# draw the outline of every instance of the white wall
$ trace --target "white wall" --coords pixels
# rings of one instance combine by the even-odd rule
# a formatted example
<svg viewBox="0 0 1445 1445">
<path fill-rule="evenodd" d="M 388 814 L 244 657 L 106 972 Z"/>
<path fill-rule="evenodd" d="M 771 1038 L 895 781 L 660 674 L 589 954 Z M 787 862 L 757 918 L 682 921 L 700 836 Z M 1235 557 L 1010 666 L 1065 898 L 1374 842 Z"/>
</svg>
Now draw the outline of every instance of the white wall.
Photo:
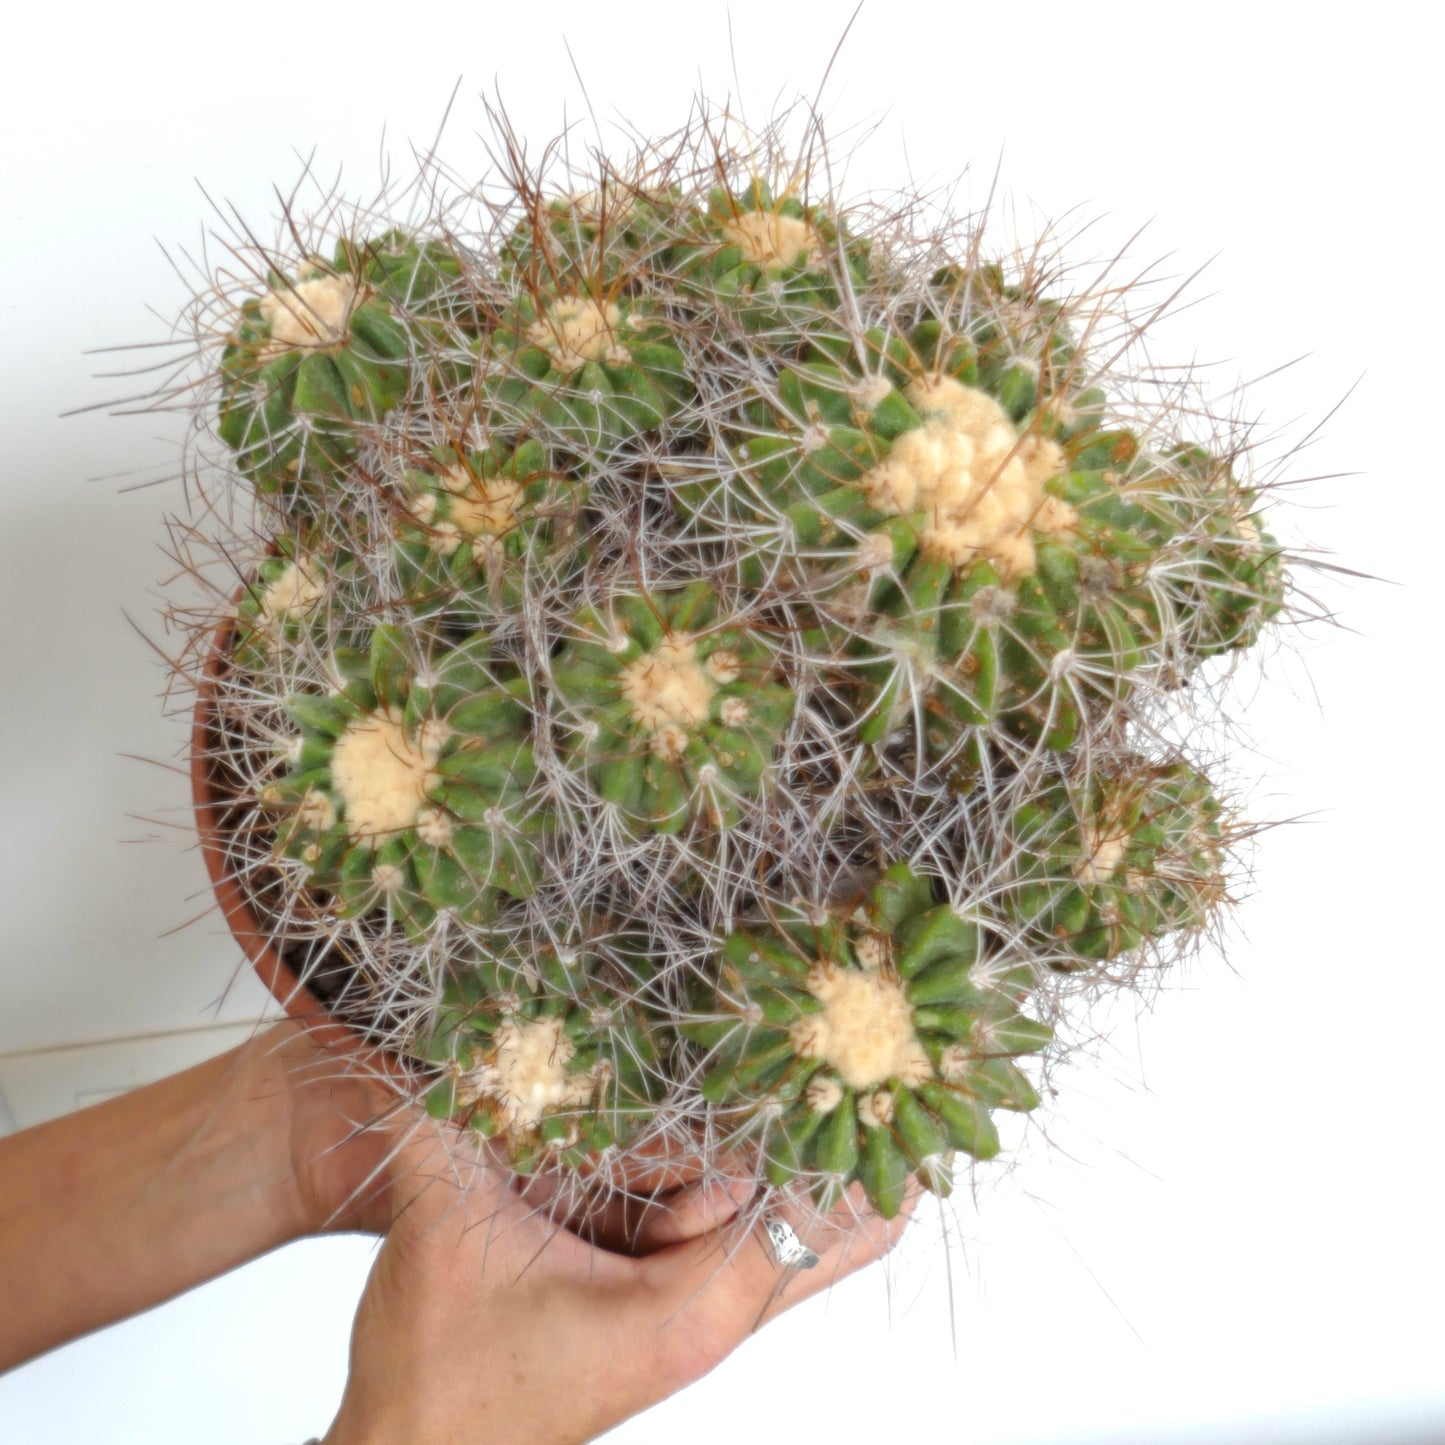
<svg viewBox="0 0 1445 1445">
<path fill-rule="evenodd" d="M 1438 236 L 1427 62 L 1437 45 L 1393 2 L 1341 16 L 1225 0 L 1199 12 L 1154 4 L 990 6 L 869 0 L 842 47 L 823 97 L 835 133 L 877 122 L 849 170 L 849 187 L 941 184 L 972 163 L 965 191 L 981 202 L 997 166 L 1022 215 L 1100 217 L 1078 254 L 1102 256 L 1142 226 L 1133 254 L 1181 277 L 1209 263 L 1153 350 L 1157 358 L 1213 363 L 1221 393 L 1244 377 L 1280 453 L 1355 389 L 1292 468 L 1302 484 L 1286 530 L 1381 583 L 1322 576 L 1316 590 L 1348 630 L 1316 629 L 1235 696 L 1236 719 L 1259 741 L 1259 816 L 1300 820 L 1264 836 L 1231 953 L 1182 969 L 1148 1011 L 1121 1008 L 1107 1042 L 1059 1073 L 1046 1124 L 950 1223 L 919 1223 L 893 1281 L 862 1279 L 772 1328 L 708 1381 L 616 1434 L 626 1444 L 801 1432 L 844 1441 L 918 1434 L 970 1442 L 1426 1440 L 1445 1435 L 1436 1310 L 1445 1279 L 1438 1224 L 1437 1024 L 1445 998 L 1436 921 L 1440 571 Z M 171 418 L 57 415 L 125 393 L 86 348 L 160 339 L 183 294 L 160 249 L 197 245 L 213 198 L 265 219 L 304 153 L 370 191 L 383 129 L 397 156 L 432 137 L 460 77 L 441 153 L 464 176 L 481 172 L 482 92 L 500 91 L 518 131 L 540 147 L 566 118 L 591 133 L 565 37 L 606 135 L 680 126 L 695 90 L 739 96 L 749 119 L 816 87 L 849 10 L 815 21 L 772 0 L 495 7 L 438 0 L 427 6 L 106 7 L 31 7 L 0 98 L 5 157 L 0 367 L 0 1104 L 23 1122 L 171 1067 L 177 1046 L 154 1042 L 59 1055 L 58 1046 L 250 1021 L 266 1000 L 208 916 L 200 865 L 185 848 L 184 726 L 160 717 L 161 670 L 127 618 L 153 628 L 162 514 L 178 506 Z M 306 1242 L 0 1380 L 0 1440 L 279 1442 L 322 1430 L 340 1392 L 347 1330 L 371 1243 Z M 233 1029 L 179 1048 L 226 1046 Z"/>
</svg>

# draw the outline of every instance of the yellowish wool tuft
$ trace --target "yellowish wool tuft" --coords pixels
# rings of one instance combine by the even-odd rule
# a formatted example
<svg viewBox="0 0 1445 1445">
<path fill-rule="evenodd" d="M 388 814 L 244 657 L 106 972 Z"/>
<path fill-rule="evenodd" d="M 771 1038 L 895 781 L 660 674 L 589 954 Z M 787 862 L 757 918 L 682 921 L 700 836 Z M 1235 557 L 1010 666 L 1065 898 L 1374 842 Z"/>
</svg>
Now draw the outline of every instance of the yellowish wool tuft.
<svg viewBox="0 0 1445 1445">
<path fill-rule="evenodd" d="M 335 824 L 337 815 L 334 806 L 325 794 L 315 789 L 309 789 L 301 800 L 297 810 L 297 821 L 303 827 L 320 832 L 327 830 Z"/>
<path fill-rule="evenodd" d="M 866 378 L 850 389 L 849 396 L 855 407 L 865 412 L 872 412 L 892 393 L 893 387 L 886 377 L 876 374 Z"/>
<path fill-rule="evenodd" d="M 883 1127 L 892 1121 L 895 1104 L 893 1093 L 881 1089 L 865 1095 L 859 1100 L 857 1112 L 860 1120 L 867 1127 Z"/>
<path fill-rule="evenodd" d="M 717 649 L 708 659 L 705 665 L 708 674 L 717 684 L 728 685 L 738 680 L 742 670 L 742 661 L 736 653 L 726 649 Z"/>
<path fill-rule="evenodd" d="M 976 1053 L 963 1044 L 956 1043 L 945 1046 L 940 1055 L 940 1072 L 945 1081 L 959 1083 L 966 1079 L 972 1067 L 978 1060 Z"/>
<path fill-rule="evenodd" d="M 843 1087 L 830 1075 L 819 1073 L 810 1080 L 804 1091 L 804 1100 L 812 1111 L 819 1114 L 829 1114 L 843 1101 Z"/>
<path fill-rule="evenodd" d="M 1074 866 L 1073 875 L 1076 881 L 1086 886 L 1096 886 L 1107 882 L 1123 862 L 1126 854 L 1128 839 L 1126 834 L 1106 834 L 1086 823 L 1080 830 L 1085 853 Z"/>
<path fill-rule="evenodd" d="M 377 841 L 413 826 L 426 804 L 428 792 L 442 780 L 432 767 L 434 759 L 407 730 L 399 713 L 383 709 L 363 717 L 343 730 L 334 745 L 331 763 L 332 785 L 342 800 L 348 831 L 357 840 Z"/>
<path fill-rule="evenodd" d="M 379 892 L 387 896 L 394 896 L 400 892 L 405 881 L 405 875 L 403 869 L 397 865 L 388 863 L 377 864 L 372 871 L 372 882 Z"/>
<path fill-rule="evenodd" d="M 432 526 L 427 538 L 428 549 L 440 556 L 450 556 L 462 545 L 463 539 L 461 530 L 453 522 L 447 521 Z"/>
<path fill-rule="evenodd" d="M 854 941 L 854 952 L 859 962 L 865 969 L 874 970 L 881 968 L 890 961 L 891 953 L 891 943 L 886 935 L 876 932 L 867 932 Z"/>
<path fill-rule="evenodd" d="M 601 307 L 590 297 L 567 296 L 558 300 L 541 320 L 528 327 L 527 340 L 547 351 L 558 371 L 570 374 L 589 362 L 624 365 L 631 359 L 630 353 L 619 341 L 616 333 L 621 321 L 619 307 L 613 302 Z"/>
<path fill-rule="evenodd" d="M 673 763 L 680 762 L 685 755 L 690 738 L 688 731 L 677 724 L 667 723 L 653 733 L 652 744 L 654 752 L 665 761 Z"/>
<path fill-rule="evenodd" d="M 558 1016 L 530 1021 L 507 1017 L 495 1032 L 493 1049 L 479 1066 L 459 1081 L 458 1092 L 469 1101 L 477 1100 L 492 1104 L 503 1128 L 514 1137 L 536 1127 L 549 1113 L 586 1104 L 593 1094 L 595 1083 L 592 1071 L 569 1072 L 566 1067 L 576 1051 Z"/>
<path fill-rule="evenodd" d="M 723 233 L 728 242 L 740 248 L 746 261 L 765 269 L 779 269 L 799 264 L 812 264 L 822 257 L 821 240 L 814 229 L 803 219 L 774 212 L 753 211 L 739 214 L 723 226 Z"/>
<path fill-rule="evenodd" d="M 808 978 L 808 990 L 823 1006 L 821 1014 L 810 1015 L 792 1028 L 793 1045 L 801 1056 L 822 1059 L 836 1071 L 844 1084 L 856 1089 L 872 1089 L 895 1077 L 905 1084 L 918 1084 L 933 1075 L 926 1053 L 914 1030 L 911 1007 L 898 980 L 886 972 L 839 968 L 824 964 L 813 969 Z"/>
<path fill-rule="evenodd" d="M 649 653 L 628 665 L 621 673 L 621 695 L 630 705 L 633 722 L 638 727 L 659 731 L 669 726 L 687 730 L 706 720 L 717 686 L 697 659 L 695 643 L 689 634 L 675 633 L 666 637 Z"/>
<path fill-rule="evenodd" d="M 855 558 L 859 571 L 866 576 L 877 570 L 892 565 L 895 553 L 895 545 L 892 538 L 886 533 L 880 532 L 870 534 L 861 539 L 855 551 Z"/>
<path fill-rule="evenodd" d="M 259 600 L 259 608 L 263 617 L 272 622 L 299 620 L 313 612 L 325 595 L 325 583 L 308 559 L 291 562 L 272 583 L 266 587 Z"/>
<path fill-rule="evenodd" d="M 464 467 L 449 468 L 442 482 L 451 494 L 450 519 L 465 537 L 475 539 L 480 538 L 495 539 L 504 536 L 516 523 L 523 485 L 507 477 L 475 478 Z"/>
<path fill-rule="evenodd" d="M 860 480 L 871 505 L 892 515 L 920 511 L 926 514 L 920 542 L 923 553 L 962 568 L 981 558 L 991 561 L 1007 581 L 1033 572 L 1036 562 L 1032 532 L 1061 533 L 1077 520 L 1072 508 L 1043 492 L 1044 484 L 1064 468 L 1064 454 L 1055 442 L 1031 436 L 1020 438 L 999 403 L 988 394 L 947 377 L 914 380 L 907 389 L 908 400 L 929 420 L 898 438 L 887 457 Z"/>
<path fill-rule="evenodd" d="M 452 729 L 444 720 L 437 718 L 427 718 L 420 725 L 417 731 L 417 742 L 424 754 L 433 761 L 438 758 L 452 735 Z"/>
<path fill-rule="evenodd" d="M 350 313 L 362 298 L 355 277 L 350 275 L 318 275 L 297 281 L 291 286 L 267 291 L 260 299 L 260 312 L 270 331 L 268 349 L 278 352 L 295 349 L 337 346 L 347 339 Z"/>
<path fill-rule="evenodd" d="M 417 814 L 415 821 L 415 830 L 419 841 L 425 845 L 437 848 L 445 847 L 450 843 L 452 835 L 452 823 L 446 813 L 434 806 L 423 807 Z"/>
</svg>

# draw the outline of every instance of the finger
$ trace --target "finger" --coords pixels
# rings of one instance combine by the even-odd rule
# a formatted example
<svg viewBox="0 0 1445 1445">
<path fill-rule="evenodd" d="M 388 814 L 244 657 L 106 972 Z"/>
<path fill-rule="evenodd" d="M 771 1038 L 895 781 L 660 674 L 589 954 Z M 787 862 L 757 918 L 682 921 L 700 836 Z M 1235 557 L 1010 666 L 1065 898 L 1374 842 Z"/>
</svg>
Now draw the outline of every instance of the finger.
<svg viewBox="0 0 1445 1445">
<path fill-rule="evenodd" d="M 809 1268 L 781 1265 L 776 1248 L 764 1227 L 754 1230 L 749 1242 L 753 1255 L 762 1262 L 755 1279 L 759 1291 L 767 1289 L 767 1270 L 770 1265 L 775 1282 L 761 1302 L 751 1328 L 756 1329 L 779 1314 L 882 1259 L 902 1238 L 923 1189 L 913 1180 L 895 1219 L 885 1219 L 871 1207 L 860 1184 L 855 1183 L 831 1210 L 819 1210 L 808 1202 L 783 1204 L 776 1213 L 793 1229 L 800 1243 L 818 1256 L 816 1265 Z"/>
<path fill-rule="evenodd" d="M 643 1256 L 725 1226 L 754 1193 L 754 1180 L 724 1174 L 653 1194 L 614 1190 L 600 1195 L 594 1190 L 577 1191 L 575 1179 L 558 1176 L 535 1176 L 515 1182 L 518 1196 L 552 1222 L 563 1225 L 589 1243 L 619 1254 Z"/>
<path fill-rule="evenodd" d="M 838 1206 L 824 1215 L 798 1203 L 780 1205 L 777 1211 L 819 1258 L 812 1269 L 782 1267 L 761 1221 L 739 1242 L 712 1233 L 663 1249 L 641 1261 L 642 1276 L 664 1314 L 685 1312 L 723 1348 L 718 1359 L 768 1320 L 882 1258 L 902 1236 L 920 1191 L 914 1185 L 896 1219 L 885 1220 L 869 1207 L 860 1185 L 853 1185 Z"/>
<path fill-rule="evenodd" d="M 733 1219 L 754 1193 L 756 1184 L 750 1179 L 722 1177 L 693 1183 L 657 1201 L 643 1215 L 638 1226 L 636 1254 L 643 1255 L 696 1239 L 721 1229 Z"/>
</svg>

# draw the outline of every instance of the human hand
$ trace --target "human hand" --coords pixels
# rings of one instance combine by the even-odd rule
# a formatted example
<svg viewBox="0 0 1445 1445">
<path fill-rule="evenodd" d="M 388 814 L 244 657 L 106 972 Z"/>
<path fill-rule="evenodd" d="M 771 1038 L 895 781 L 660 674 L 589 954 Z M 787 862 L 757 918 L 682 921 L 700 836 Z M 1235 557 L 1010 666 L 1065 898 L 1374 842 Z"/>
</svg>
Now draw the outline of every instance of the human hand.
<svg viewBox="0 0 1445 1445">
<path fill-rule="evenodd" d="M 355 1035 L 331 1025 L 313 1026 L 286 1019 L 247 1045 L 249 1067 L 257 1077 L 255 1088 L 275 1091 L 286 1115 L 283 1144 L 288 1152 L 299 1234 L 350 1230 L 384 1234 L 391 1220 L 389 1163 L 396 1135 L 412 1115 L 403 1095 L 390 1086 L 385 1057 L 361 1043 Z"/>
<path fill-rule="evenodd" d="M 561 1226 L 477 1146 L 427 1122 L 399 1147 L 392 1166 L 392 1223 L 364 1293 L 353 1331 L 349 1385 L 325 1445 L 580 1445 L 707 1373 L 765 1321 L 882 1256 L 900 1236 L 905 1222 L 865 1214 L 859 1193 L 827 1218 L 797 1223 L 821 1261 L 810 1271 L 780 1268 L 760 1228 L 741 1240 L 724 1229 L 747 1197 L 725 1182 L 683 1187 L 642 1210 L 615 1207 L 590 1219 L 586 1239 Z"/>
</svg>

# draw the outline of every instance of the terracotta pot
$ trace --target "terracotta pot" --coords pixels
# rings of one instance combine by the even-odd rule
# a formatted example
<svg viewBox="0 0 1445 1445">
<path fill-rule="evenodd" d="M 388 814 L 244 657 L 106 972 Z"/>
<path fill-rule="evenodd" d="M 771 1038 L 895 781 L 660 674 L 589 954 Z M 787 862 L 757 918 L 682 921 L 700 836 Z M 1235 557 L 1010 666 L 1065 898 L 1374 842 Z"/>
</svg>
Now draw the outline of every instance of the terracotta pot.
<svg viewBox="0 0 1445 1445">
<path fill-rule="evenodd" d="M 223 917 L 263 983 L 291 1017 L 305 1024 L 323 1046 L 349 1050 L 365 1043 L 362 1034 L 331 1015 L 272 944 L 230 870 L 224 843 L 231 804 L 215 775 L 221 740 L 215 721 L 217 686 L 228 668 L 235 627 L 234 617 L 228 617 L 217 626 L 199 684 L 193 713 L 190 760 L 193 805 L 202 853 Z M 620 1181 L 631 1193 L 644 1194 L 665 1192 L 700 1178 L 704 1172 L 702 1158 L 691 1150 L 672 1154 L 660 1148 L 644 1149 L 624 1163 Z"/>
</svg>

